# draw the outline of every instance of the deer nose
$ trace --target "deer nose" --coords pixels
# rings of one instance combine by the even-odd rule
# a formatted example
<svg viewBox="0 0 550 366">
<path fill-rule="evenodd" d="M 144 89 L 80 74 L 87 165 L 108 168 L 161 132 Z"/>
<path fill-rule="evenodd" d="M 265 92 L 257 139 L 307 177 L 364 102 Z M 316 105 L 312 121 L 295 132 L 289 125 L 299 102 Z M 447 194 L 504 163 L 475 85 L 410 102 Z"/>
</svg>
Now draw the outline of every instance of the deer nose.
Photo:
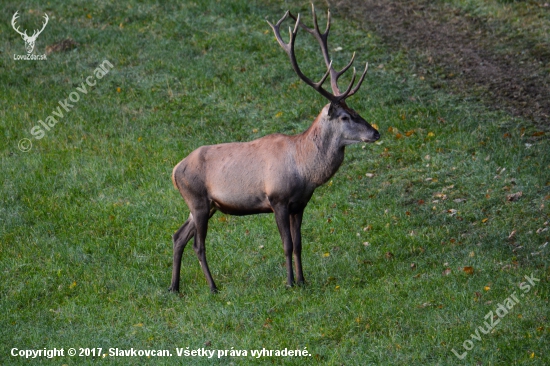
<svg viewBox="0 0 550 366">
<path fill-rule="evenodd" d="M 380 136 L 380 134 L 376 129 L 373 134 L 373 140 L 375 141 L 379 140 Z"/>
</svg>

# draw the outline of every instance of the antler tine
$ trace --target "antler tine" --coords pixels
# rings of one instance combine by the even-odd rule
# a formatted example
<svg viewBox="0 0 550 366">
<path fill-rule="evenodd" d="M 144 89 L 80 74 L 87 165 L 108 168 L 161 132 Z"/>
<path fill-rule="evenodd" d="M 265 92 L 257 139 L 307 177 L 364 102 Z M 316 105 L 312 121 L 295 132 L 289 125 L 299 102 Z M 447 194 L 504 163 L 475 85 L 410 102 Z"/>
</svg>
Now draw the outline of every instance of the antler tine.
<svg viewBox="0 0 550 366">
<path fill-rule="evenodd" d="M 288 44 L 285 43 L 282 39 L 280 35 L 279 28 L 281 23 L 288 17 L 289 13 L 289 11 L 287 11 L 281 19 L 274 25 L 268 20 L 266 19 L 267 22 L 271 27 L 274 30 L 275 36 L 278 42 L 281 46 L 286 52 Z"/>
<path fill-rule="evenodd" d="M 343 74 L 351 67 L 354 62 L 355 58 L 355 52 L 354 52 L 350 61 L 345 67 L 338 72 L 335 73 L 337 79 Z"/>
<path fill-rule="evenodd" d="M 312 14 L 314 22 L 314 31 L 304 26 L 309 32 L 315 36 L 321 45 L 323 55 L 327 68 L 331 60 L 328 54 L 328 47 L 327 45 L 328 35 L 330 28 L 330 10 L 327 11 L 327 23 L 326 27 L 325 32 L 321 34 L 319 29 L 318 22 L 314 6 L 312 2 Z"/>
<path fill-rule="evenodd" d="M 329 75 L 331 70 L 332 64 L 332 60 L 331 60 L 327 68 L 327 70 L 326 72 L 319 82 L 315 84 L 319 87 L 321 87 L 321 86 Z M 334 97 L 334 96 L 327 92 L 327 94 L 331 95 L 331 98 L 329 98 L 332 102 L 332 97 Z"/>
<path fill-rule="evenodd" d="M 300 21 L 300 14 L 295 18 L 288 10 L 283 17 L 274 25 L 267 20 L 268 24 L 272 27 L 278 42 L 288 55 L 290 59 L 292 67 L 299 77 L 305 82 L 326 98 L 333 102 L 337 99 L 334 95 L 326 91 L 322 86 L 322 85 L 332 70 L 332 62 L 329 63 L 326 72 L 319 82 L 315 83 L 304 75 L 300 69 L 297 62 L 294 50 L 295 41 L 299 27 L 302 25 Z M 289 27 L 290 37 L 289 43 L 284 42 L 280 34 L 280 25 L 289 15 L 296 20 L 294 30 Z"/>
<path fill-rule="evenodd" d="M 366 75 L 368 68 L 368 62 L 367 62 L 364 70 L 355 88 L 351 89 L 353 85 L 355 78 L 352 78 L 352 80 L 349 85 L 347 91 L 342 94 L 340 94 L 345 96 L 346 97 L 340 99 L 344 99 L 355 94 L 359 89 Z M 353 63 L 355 58 L 355 52 L 354 52 L 350 61 L 340 72 L 336 73 L 336 79 L 338 79 L 342 74 L 346 72 Z M 355 69 L 354 67 L 354 76 L 355 74 Z"/>
<path fill-rule="evenodd" d="M 329 34 L 328 33 L 330 29 L 331 17 L 330 9 L 328 9 L 327 12 L 327 25 L 325 30 L 325 34 Z M 314 12 L 314 7 L 312 2 L 312 8 Z"/>
<path fill-rule="evenodd" d="M 309 28 L 300 22 L 300 26 L 309 33 L 313 35 L 317 40 L 320 45 L 321 49 L 327 68 L 329 64 L 330 64 L 331 60 L 328 54 L 327 40 L 330 27 L 330 11 L 328 11 L 327 22 L 327 26 L 324 33 L 320 33 L 318 25 L 317 17 L 315 11 L 313 3 L 312 6 L 312 14 L 314 22 L 314 29 Z M 289 13 L 290 17 L 296 21 L 298 19 L 291 13 Z"/>
<path fill-rule="evenodd" d="M 348 97 L 350 92 L 351 92 L 353 85 L 355 81 L 356 75 L 356 71 L 354 67 L 353 69 L 353 73 L 351 81 L 348 87 L 344 93 L 340 93 L 342 94 L 336 96 L 336 103 L 341 101 Z"/>
<path fill-rule="evenodd" d="M 369 64 L 366 61 L 366 65 L 364 70 L 355 88 L 348 93 L 346 97 L 352 96 L 353 95 L 357 92 L 364 80 L 367 73 Z M 354 82 L 350 83 L 353 84 L 353 83 Z"/>
</svg>

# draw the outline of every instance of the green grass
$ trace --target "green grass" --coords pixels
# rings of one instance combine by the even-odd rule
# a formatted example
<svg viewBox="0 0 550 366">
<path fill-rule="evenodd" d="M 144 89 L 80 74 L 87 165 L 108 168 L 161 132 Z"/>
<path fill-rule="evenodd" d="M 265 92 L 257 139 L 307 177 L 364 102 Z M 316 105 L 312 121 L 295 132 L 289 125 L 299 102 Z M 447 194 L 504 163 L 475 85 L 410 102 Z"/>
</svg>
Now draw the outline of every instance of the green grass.
<svg viewBox="0 0 550 366">
<path fill-rule="evenodd" d="M 356 24 L 335 16 L 329 44 L 344 48 L 333 55 L 336 66 L 344 65 L 355 50 L 361 63 L 368 60 L 372 67 L 360 92 L 347 102 L 365 118 L 379 126 L 382 136 L 379 144 L 349 146 L 343 166 L 330 183 L 318 189 L 307 207 L 303 226 L 305 287 L 286 289 L 283 249 L 272 215 L 233 217 L 218 214 L 211 219 L 207 248 L 209 264 L 221 293 L 212 296 L 191 247 L 183 255 L 181 296 L 167 293 L 171 274 L 171 235 L 187 217 L 188 209 L 169 179 L 173 166 L 194 149 L 205 144 L 250 140 L 274 132 L 294 134 L 306 130 L 326 101 L 297 79 L 264 18 L 278 20 L 287 6 L 237 0 L 173 3 L 132 1 L 6 2 L 0 24 L 0 86 L 1 186 L 0 225 L 0 364 L 24 364 L 28 361 L 10 356 L 11 349 L 73 348 L 169 349 L 175 356 L 175 348 L 239 349 L 307 349 L 313 356 L 296 359 L 282 357 L 201 359 L 163 358 L 83 358 L 33 359 L 32 364 L 246 364 L 250 363 L 356 365 L 471 364 L 504 365 L 549 363 L 549 293 L 548 240 L 550 160 L 548 141 L 529 123 L 432 89 L 410 74 L 403 56 L 384 47 L 373 32 L 366 35 Z M 39 24 L 44 11 L 51 21 L 37 40 L 37 51 L 70 36 L 80 45 L 74 50 L 49 55 L 47 61 L 13 61 L 12 53 L 25 53 L 22 40 L 10 27 L 11 15 L 20 9 L 20 23 Z M 489 334 L 483 336 L 461 362 L 450 351 L 464 352 L 462 344 L 485 321 L 484 316 L 512 294 L 530 273 L 541 280 Z M 29 130 L 48 115 L 107 58 L 115 66 L 40 140 L 34 139 Z M 311 75 L 322 75 L 321 59 L 313 39 L 299 33 L 299 65 Z M 21 152 L 16 145 L 24 137 L 34 143 L 30 152 Z M 524 195 L 516 202 L 508 202 L 506 196 L 521 191 Z M 306 15 L 308 4 L 291 9 Z M 461 270 L 473 266 L 471 275 Z M 507 238 L 516 229 L 514 241 Z"/>
</svg>

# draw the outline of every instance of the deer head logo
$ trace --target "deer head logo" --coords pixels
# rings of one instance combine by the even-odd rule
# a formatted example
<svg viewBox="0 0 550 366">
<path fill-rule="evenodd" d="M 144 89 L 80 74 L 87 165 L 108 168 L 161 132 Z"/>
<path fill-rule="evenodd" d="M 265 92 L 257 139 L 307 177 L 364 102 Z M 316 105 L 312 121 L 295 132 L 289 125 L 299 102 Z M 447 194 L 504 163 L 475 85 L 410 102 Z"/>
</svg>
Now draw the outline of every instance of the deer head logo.
<svg viewBox="0 0 550 366">
<path fill-rule="evenodd" d="M 19 26 L 16 27 L 16 21 L 19 16 L 17 11 L 13 16 L 11 23 L 13 28 L 17 33 L 21 35 L 25 43 L 25 47 L 28 54 L 32 53 L 34 49 L 36 40 L 38 36 L 44 29 L 47 24 L 49 19 L 46 13 L 44 16 L 45 22 L 44 22 L 41 30 L 34 30 L 32 36 L 28 36 L 26 30 L 23 32 L 19 31 Z"/>
</svg>

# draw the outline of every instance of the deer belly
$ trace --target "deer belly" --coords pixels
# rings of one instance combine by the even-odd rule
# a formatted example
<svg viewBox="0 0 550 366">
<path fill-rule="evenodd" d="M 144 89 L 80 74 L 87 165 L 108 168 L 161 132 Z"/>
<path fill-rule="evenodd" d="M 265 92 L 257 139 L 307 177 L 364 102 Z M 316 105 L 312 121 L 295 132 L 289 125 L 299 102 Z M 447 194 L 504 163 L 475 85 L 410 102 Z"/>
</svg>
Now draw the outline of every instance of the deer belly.
<svg viewBox="0 0 550 366">
<path fill-rule="evenodd" d="M 241 216 L 242 215 L 249 215 L 261 213 L 271 213 L 273 211 L 267 199 L 264 199 L 252 197 L 241 197 L 241 199 L 234 199 L 237 197 L 217 197 L 211 199 L 212 202 L 217 209 L 226 214 Z"/>
</svg>

